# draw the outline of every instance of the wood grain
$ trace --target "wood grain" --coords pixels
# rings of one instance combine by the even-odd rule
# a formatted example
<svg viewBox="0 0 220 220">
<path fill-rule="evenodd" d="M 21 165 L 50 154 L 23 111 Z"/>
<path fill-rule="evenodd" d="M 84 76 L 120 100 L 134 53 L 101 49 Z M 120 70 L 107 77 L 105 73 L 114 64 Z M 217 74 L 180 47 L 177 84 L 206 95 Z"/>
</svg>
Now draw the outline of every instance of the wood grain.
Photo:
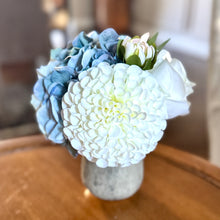
<svg viewBox="0 0 220 220">
<path fill-rule="evenodd" d="M 95 18 L 96 28 L 101 31 L 102 31 L 107 28 L 111 27 L 115 29 L 119 34 L 123 34 L 128 33 L 129 29 L 130 21 L 129 23 L 130 13 L 130 1 L 128 0 L 96 0 L 94 1 L 95 5 Z"/>
<path fill-rule="evenodd" d="M 115 219 L 141 219 L 169 219 L 167 220 L 178 219 L 209 220 L 220 219 L 220 171 L 217 167 L 210 165 L 207 161 L 164 145 L 159 145 L 156 151 L 147 156 L 145 160 L 145 177 L 141 188 L 134 196 L 129 199 L 113 202 L 103 201 L 94 197 L 82 184 L 80 178 L 80 156 L 76 159 L 72 158 L 64 148 L 46 141 L 43 136 L 34 136 L 30 137 L 20 138 L 0 142 L 0 219 L 29 219 L 75 219 L 79 220 L 88 219 L 104 220 Z"/>
</svg>

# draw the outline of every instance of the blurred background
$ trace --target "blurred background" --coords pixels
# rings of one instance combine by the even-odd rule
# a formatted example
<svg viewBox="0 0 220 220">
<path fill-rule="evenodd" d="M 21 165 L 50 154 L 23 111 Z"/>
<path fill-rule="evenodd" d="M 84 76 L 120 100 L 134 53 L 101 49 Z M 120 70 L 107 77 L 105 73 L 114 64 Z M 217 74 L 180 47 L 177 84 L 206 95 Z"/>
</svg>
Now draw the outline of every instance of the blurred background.
<svg viewBox="0 0 220 220">
<path fill-rule="evenodd" d="M 35 68 L 48 62 L 50 48 L 59 47 L 64 47 L 67 41 L 74 38 L 81 30 L 90 31 L 94 29 L 101 31 L 108 27 L 114 27 L 118 33 L 135 35 L 147 32 L 153 33 L 160 32 L 158 43 L 170 38 L 171 40 L 166 47 L 172 55 L 182 61 L 187 71 L 189 79 L 196 82 L 195 92 L 189 98 L 192 104 L 190 115 L 170 120 L 164 136 L 161 142 L 209 159 L 210 149 L 209 145 L 206 106 L 207 75 L 209 71 L 210 40 L 213 0 L 129 0 L 37 0 L 9 0 L 0 2 L 0 28 L 1 32 L 0 37 L 0 139 L 3 139 L 39 133 L 33 109 L 30 105 L 30 98 L 36 77 Z"/>
</svg>

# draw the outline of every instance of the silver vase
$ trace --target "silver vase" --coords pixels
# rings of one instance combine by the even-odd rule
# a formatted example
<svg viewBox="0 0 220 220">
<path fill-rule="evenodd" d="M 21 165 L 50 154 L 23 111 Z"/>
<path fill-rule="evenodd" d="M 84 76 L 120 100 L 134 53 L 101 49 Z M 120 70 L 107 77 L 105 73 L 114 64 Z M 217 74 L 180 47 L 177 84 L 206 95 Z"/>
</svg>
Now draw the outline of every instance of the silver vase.
<svg viewBox="0 0 220 220">
<path fill-rule="evenodd" d="M 132 165 L 128 167 L 111 167 L 103 168 L 97 167 L 95 163 L 89 161 L 84 157 L 82 157 L 81 166 L 81 175 L 82 181 L 92 194 L 101 199 L 106 200 L 120 200 L 125 199 L 135 194 L 140 187 L 143 180 L 144 170 L 144 163 L 142 159 L 138 164 Z"/>
</svg>

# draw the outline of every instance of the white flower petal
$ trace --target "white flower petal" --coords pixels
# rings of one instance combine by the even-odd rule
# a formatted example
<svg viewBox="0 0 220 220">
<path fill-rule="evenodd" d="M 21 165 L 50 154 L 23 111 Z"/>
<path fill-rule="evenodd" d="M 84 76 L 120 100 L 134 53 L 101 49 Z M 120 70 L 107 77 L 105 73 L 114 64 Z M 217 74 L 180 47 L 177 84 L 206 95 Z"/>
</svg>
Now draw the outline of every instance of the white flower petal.
<svg viewBox="0 0 220 220">
<path fill-rule="evenodd" d="M 155 53 L 155 50 L 153 46 L 151 46 L 147 48 L 147 55 L 146 59 L 148 59 L 154 57 Z"/>
<path fill-rule="evenodd" d="M 139 46 L 137 47 L 139 52 L 138 55 L 139 59 L 140 57 L 141 64 L 142 66 L 145 62 L 145 58 L 146 59 L 145 55 L 145 51 Z"/>
<path fill-rule="evenodd" d="M 81 88 L 79 82 L 78 82 L 74 83 L 74 84 L 72 88 L 72 90 L 73 94 L 77 95 L 78 94 L 81 92 Z"/>
<path fill-rule="evenodd" d="M 134 53 L 137 48 L 134 44 L 130 43 L 127 43 L 125 53 L 125 59 L 129 59 L 127 58 L 129 57 L 134 54 Z"/>
<path fill-rule="evenodd" d="M 178 73 L 172 67 L 169 63 L 169 62 L 165 60 L 155 69 L 153 71 L 153 75 L 157 80 L 163 91 L 168 95 L 166 96 L 176 101 L 184 99 L 186 95 L 186 91 L 184 82 Z"/>
<path fill-rule="evenodd" d="M 97 79 L 96 78 L 99 73 L 98 69 L 97 68 L 93 68 L 91 72 L 91 76 L 93 79 Z"/>
<path fill-rule="evenodd" d="M 131 38 L 132 37 L 126 36 L 122 43 L 123 46 L 126 46 L 127 42 L 129 42 L 129 41 Z"/>
<path fill-rule="evenodd" d="M 80 121 L 79 118 L 75 117 L 77 116 L 72 116 L 71 114 L 70 119 L 71 124 L 75 126 L 79 124 Z"/>
<path fill-rule="evenodd" d="M 83 98 L 84 98 L 88 97 L 91 93 L 91 89 L 89 88 L 85 88 L 82 93 Z"/>
<path fill-rule="evenodd" d="M 69 106 L 71 106 L 72 100 L 70 98 L 69 93 L 66 93 L 63 98 L 64 100 L 62 103 L 62 107 L 63 109 Z"/>
<path fill-rule="evenodd" d="M 64 123 L 64 134 L 70 140 L 71 144 L 80 154 L 85 156 L 89 160 L 96 163 L 99 167 L 114 166 L 127 166 L 135 163 L 144 158 L 146 154 L 152 151 L 155 147 L 155 143 L 161 136 L 166 126 L 165 120 L 167 117 L 166 103 L 164 101 L 164 96 L 155 78 L 149 72 L 141 70 L 141 68 L 121 63 L 111 66 L 106 63 L 102 63 L 96 67 L 92 68 L 82 74 L 81 78 L 82 82 L 69 84 L 70 86 L 62 101 L 63 111 L 62 115 Z"/>
<path fill-rule="evenodd" d="M 81 81 L 83 78 L 87 76 L 88 72 L 86 71 L 81 72 L 78 76 L 78 79 Z M 71 88 L 70 86 L 69 88 Z M 71 86 L 72 86 L 72 85 L 71 84 Z"/>
<path fill-rule="evenodd" d="M 107 161 L 103 159 L 98 159 L 96 162 L 96 164 L 97 166 L 102 168 L 106 168 L 108 165 Z"/>
<path fill-rule="evenodd" d="M 82 146 L 81 145 L 80 141 L 77 139 L 72 139 L 71 142 L 72 147 L 76 149 L 76 150 L 80 150 Z"/>
<path fill-rule="evenodd" d="M 119 136 L 121 131 L 120 127 L 119 127 L 115 125 L 114 125 L 110 128 L 109 133 L 109 137 L 111 138 L 115 138 Z"/>
<path fill-rule="evenodd" d="M 150 36 L 150 33 L 148 32 L 144 34 L 141 36 L 141 41 L 147 42 Z"/>
<path fill-rule="evenodd" d="M 80 82 L 81 87 L 84 88 L 86 87 L 90 80 L 91 79 L 87 76 L 88 77 L 84 77 Z"/>
<path fill-rule="evenodd" d="M 167 107 L 168 117 L 167 119 L 171 119 L 178 116 L 183 115 L 181 116 L 186 115 L 190 112 L 189 111 L 190 103 L 187 101 L 177 101 L 167 100 L 166 103 Z"/>
<path fill-rule="evenodd" d="M 156 78 L 166 98 L 168 118 L 173 118 L 180 115 L 184 115 L 189 113 L 189 108 L 190 104 L 187 100 L 187 96 L 193 92 L 193 87 L 195 84 L 189 81 L 185 70 L 182 64 L 179 60 L 171 58 L 170 54 L 166 51 L 162 50 L 158 55 L 157 61 L 154 67 L 151 71 L 152 75 Z"/>
</svg>

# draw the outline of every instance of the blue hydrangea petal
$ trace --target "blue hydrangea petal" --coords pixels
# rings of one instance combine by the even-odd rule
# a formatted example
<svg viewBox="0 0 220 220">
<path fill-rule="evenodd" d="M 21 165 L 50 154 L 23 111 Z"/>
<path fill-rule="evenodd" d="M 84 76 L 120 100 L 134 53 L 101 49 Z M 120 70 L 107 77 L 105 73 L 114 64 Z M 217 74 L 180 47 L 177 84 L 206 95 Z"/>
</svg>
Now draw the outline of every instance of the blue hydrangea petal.
<svg viewBox="0 0 220 220">
<path fill-rule="evenodd" d="M 62 130 L 63 130 L 63 127 L 61 125 L 57 124 L 53 129 L 49 135 L 48 138 L 49 139 L 54 142 L 58 144 L 62 144 L 66 141 L 65 140 Z"/>
<path fill-rule="evenodd" d="M 60 53 L 62 52 L 62 48 L 55 48 L 57 49 L 52 49 L 50 52 L 50 58 L 51 60 L 55 60 L 60 57 Z"/>
<path fill-rule="evenodd" d="M 105 61 L 110 63 L 111 65 L 114 61 L 113 57 L 109 54 L 105 53 L 106 54 L 102 54 L 99 58 L 99 61 L 100 59 L 103 63 Z"/>
<path fill-rule="evenodd" d="M 51 96 L 55 96 L 57 98 L 62 98 L 63 94 L 67 91 L 67 88 L 61 84 L 59 83 L 55 83 L 51 84 L 51 85 L 48 90 L 48 94 Z"/>
<path fill-rule="evenodd" d="M 98 41 L 99 35 L 97 32 L 98 31 L 94 31 L 94 30 L 90 32 L 87 36 L 91 38 L 92 38 L 93 41 L 96 42 Z"/>
<path fill-rule="evenodd" d="M 92 67 L 94 67 L 98 66 L 98 64 L 102 62 L 101 60 L 97 59 L 92 62 Z"/>
<path fill-rule="evenodd" d="M 32 93 L 31 99 L 31 103 L 35 110 L 37 111 L 41 105 L 42 101 L 41 101 L 33 94 Z"/>
<path fill-rule="evenodd" d="M 118 40 L 114 42 L 107 42 L 105 45 L 105 46 L 109 52 L 113 55 L 115 54 L 117 50 L 117 46 Z"/>
<path fill-rule="evenodd" d="M 70 50 L 69 55 L 69 56 L 73 56 L 77 54 L 78 54 L 78 53 L 80 49 L 81 48 L 76 48 L 74 47 Z"/>
<path fill-rule="evenodd" d="M 90 43 L 94 40 L 93 39 L 89 37 L 84 33 L 86 32 L 82 32 L 73 40 L 72 44 L 74 48 L 75 47 L 81 48 Z"/>
<path fill-rule="evenodd" d="M 50 134 L 55 127 L 56 127 L 56 122 L 52 120 L 50 120 L 46 122 L 44 126 L 45 132 L 46 134 Z"/>
<path fill-rule="evenodd" d="M 62 61 L 68 56 L 68 49 L 65 48 L 64 50 L 63 48 L 59 55 L 59 60 Z"/>
<path fill-rule="evenodd" d="M 82 63 L 83 70 L 84 69 L 86 69 L 89 65 L 90 67 L 92 59 L 96 53 L 96 50 L 94 49 L 88 49 L 88 51 L 87 49 L 83 55 L 82 60 L 81 64 Z"/>
<path fill-rule="evenodd" d="M 58 60 L 54 61 L 50 61 L 46 66 L 41 66 L 41 67 L 37 69 L 37 73 L 39 78 L 45 77 L 49 74 L 54 70 L 54 67 L 58 66 L 60 63 L 60 61 L 56 61 Z"/>
<path fill-rule="evenodd" d="M 60 66 L 62 67 L 57 67 L 56 69 L 59 73 L 63 74 L 67 74 L 68 72 L 69 76 L 67 76 L 65 84 L 67 82 L 69 82 L 69 80 L 74 78 L 76 79 L 78 75 L 75 69 L 69 66 Z M 67 79 L 68 78 L 70 79 Z"/>
<path fill-rule="evenodd" d="M 115 63 L 117 60 L 116 53 L 116 49 L 118 38 L 118 34 L 112 29 L 107 29 L 99 35 L 95 32 L 90 33 L 88 37 L 83 31 L 74 39 L 71 45 L 69 44 L 67 48 L 63 49 L 56 49 L 51 51 L 51 61 L 45 66 L 40 67 L 37 71 L 39 80 L 36 84 L 34 89 L 34 93 L 32 97 L 32 104 L 36 110 L 37 121 L 42 132 L 51 140 L 56 143 L 61 143 L 66 144 L 62 129 L 63 129 L 63 124 L 61 116 L 61 101 L 64 94 L 67 90 L 69 82 L 72 80 L 78 81 L 78 74 L 82 71 L 87 69 L 93 66 L 97 66 L 101 62 L 107 62 L 111 64 Z"/>
<path fill-rule="evenodd" d="M 65 71 L 54 71 L 52 75 L 51 76 L 51 82 L 55 82 L 63 84 L 69 81 L 70 80 L 70 76 L 69 72 Z"/>
<path fill-rule="evenodd" d="M 96 52 L 94 56 L 94 59 L 98 59 L 101 55 L 108 53 L 109 52 L 104 51 L 106 50 L 100 49 L 95 49 L 95 53 Z"/>
<path fill-rule="evenodd" d="M 119 35 L 118 39 L 121 40 L 123 40 L 127 37 L 129 36 L 127 35 Z"/>
<path fill-rule="evenodd" d="M 99 41 L 102 49 L 103 49 L 111 53 L 112 55 L 116 53 L 117 46 L 118 40 L 119 35 L 117 33 L 114 29 L 110 28 L 109 28 L 105 30 L 99 35 Z"/>
<path fill-rule="evenodd" d="M 38 100 L 42 101 L 44 97 L 44 90 L 43 79 L 39 79 L 35 84 L 33 88 L 33 92 L 35 96 Z"/>
<path fill-rule="evenodd" d="M 70 67 L 71 67 L 77 71 L 80 71 L 82 69 L 81 60 L 82 62 L 83 51 L 81 50 L 80 49 L 79 53 L 71 57 L 70 60 L 69 60 L 67 65 Z"/>
<path fill-rule="evenodd" d="M 50 78 L 51 76 L 45 78 L 43 80 L 44 91 L 48 91 L 49 88 L 51 84 L 51 82 Z"/>
<path fill-rule="evenodd" d="M 92 67 L 94 67 L 98 65 L 99 63 L 104 62 L 108 62 L 110 64 L 115 64 L 116 62 L 116 60 L 108 53 L 103 53 L 103 54 L 99 56 L 99 58 L 94 60 L 92 63 Z"/>
<path fill-rule="evenodd" d="M 50 100 L 52 113 L 53 118 L 58 124 L 60 121 L 60 117 L 61 119 L 60 114 L 60 104 L 59 104 L 57 99 L 53 96 L 50 96 Z"/>
<path fill-rule="evenodd" d="M 44 105 L 40 107 L 36 113 L 36 115 L 39 126 L 40 129 L 43 134 L 46 134 L 45 127 L 44 127 L 46 123 L 50 120 L 49 113 L 47 109 L 46 105 Z"/>
</svg>

